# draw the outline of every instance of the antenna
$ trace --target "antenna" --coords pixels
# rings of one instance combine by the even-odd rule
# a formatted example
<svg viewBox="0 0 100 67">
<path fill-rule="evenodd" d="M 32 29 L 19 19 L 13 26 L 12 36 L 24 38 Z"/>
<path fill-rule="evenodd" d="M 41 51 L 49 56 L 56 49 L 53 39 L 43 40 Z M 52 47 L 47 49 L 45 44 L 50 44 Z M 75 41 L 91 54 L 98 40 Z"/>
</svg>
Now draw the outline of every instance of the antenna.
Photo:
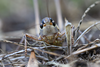
<svg viewBox="0 0 100 67">
<path fill-rule="evenodd" d="M 48 17 L 50 17 L 49 14 L 49 6 L 47 5 L 49 5 L 48 1 L 50 0 L 46 0 L 47 12 Z"/>
</svg>

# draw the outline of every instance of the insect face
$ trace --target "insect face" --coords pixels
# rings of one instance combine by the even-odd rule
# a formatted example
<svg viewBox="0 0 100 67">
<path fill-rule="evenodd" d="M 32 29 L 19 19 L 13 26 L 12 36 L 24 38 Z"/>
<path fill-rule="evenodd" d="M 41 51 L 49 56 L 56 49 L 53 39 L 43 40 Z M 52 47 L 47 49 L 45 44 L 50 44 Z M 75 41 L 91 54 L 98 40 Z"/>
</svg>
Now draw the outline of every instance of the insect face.
<svg viewBox="0 0 100 67">
<path fill-rule="evenodd" d="M 47 17 L 43 19 L 40 25 L 40 28 L 43 29 L 43 27 L 48 26 L 55 26 L 54 20 L 52 20 L 52 18 Z"/>
<path fill-rule="evenodd" d="M 45 35 L 49 35 L 50 34 L 51 35 L 58 32 L 58 30 L 53 19 L 48 17 L 47 17 L 43 19 L 40 25 L 41 30 L 40 28 L 40 34 Z"/>
</svg>

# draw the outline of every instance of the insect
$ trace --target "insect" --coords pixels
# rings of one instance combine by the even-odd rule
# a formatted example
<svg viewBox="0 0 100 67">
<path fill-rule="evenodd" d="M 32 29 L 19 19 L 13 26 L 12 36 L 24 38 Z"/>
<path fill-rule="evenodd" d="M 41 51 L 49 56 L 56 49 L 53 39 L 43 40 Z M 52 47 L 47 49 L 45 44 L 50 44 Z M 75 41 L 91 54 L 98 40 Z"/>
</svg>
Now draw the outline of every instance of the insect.
<svg viewBox="0 0 100 67">
<path fill-rule="evenodd" d="M 37 41 L 43 41 L 49 44 L 58 46 L 62 46 L 62 44 L 66 37 L 66 34 L 65 36 L 66 33 L 61 33 L 58 26 L 57 27 L 57 23 L 56 25 L 53 19 L 49 17 L 49 11 L 48 13 L 48 17 L 45 17 L 40 24 L 40 30 L 39 37 L 38 38 L 33 36 L 29 34 L 25 34 L 24 39 L 23 38 L 21 42 L 21 44 L 23 40 L 25 40 L 25 49 L 27 49 L 27 45 L 26 42 L 27 40 L 26 39 L 27 37 Z M 68 30 L 67 33 L 67 34 L 70 33 L 68 37 L 67 38 L 68 42 L 66 43 L 71 44 L 70 41 L 71 43 L 70 39 L 71 41 L 70 37 L 71 39 L 70 34 L 71 34 Z M 47 10 L 48 12 L 48 7 Z M 70 24 L 69 26 L 71 27 Z M 69 30 L 71 30 L 70 28 Z M 48 4 L 47 3 L 47 5 L 48 5 Z M 69 39 L 69 40 L 68 41 L 68 39 Z M 68 47 L 69 47 L 69 46 L 68 45 Z"/>
<path fill-rule="evenodd" d="M 62 43 L 65 39 L 65 33 L 61 33 L 57 25 L 58 24 L 55 24 L 54 20 L 52 18 L 46 17 L 42 20 L 42 21 L 40 25 L 40 30 L 39 37 L 38 38 L 34 37 L 30 36 L 32 35 L 26 34 L 25 35 L 25 36 L 38 41 L 43 41 L 49 44 L 60 46 L 61 46 Z"/>
<path fill-rule="evenodd" d="M 71 47 L 72 42 L 71 44 L 71 38 L 73 37 L 70 35 L 74 33 L 71 33 L 71 28 L 72 30 L 71 25 L 70 23 L 65 25 L 66 29 L 65 27 L 66 31 L 66 33 L 61 33 L 58 27 L 55 23 L 53 19 L 49 17 L 45 17 L 42 21 L 40 25 L 40 31 L 38 39 L 37 37 L 33 37 L 33 36 L 29 34 L 25 34 L 24 38 L 24 39 L 22 39 L 21 43 L 22 41 L 23 43 L 23 40 L 25 39 L 25 49 L 27 49 L 26 44 L 26 37 L 28 37 L 37 41 L 43 41 L 49 44 L 60 46 L 61 46 L 63 42 L 65 39 L 66 37 L 67 41 L 68 50 L 66 50 L 69 52 L 71 51 L 68 51 L 69 50 L 72 50 L 70 49 Z M 78 31 L 82 22 L 84 17 L 86 16 L 87 12 L 97 4 L 100 3 L 100 1 L 98 1 L 93 4 L 88 8 L 87 9 L 84 13 L 81 19 L 77 28 L 77 32 Z M 77 38 L 76 38 L 76 39 L 80 40 Z M 69 21 L 64 21 L 67 22 Z M 77 36 L 76 34 L 75 37 Z"/>
<path fill-rule="evenodd" d="M 56 44 L 60 45 L 64 40 L 65 39 L 64 36 L 65 33 L 62 34 L 59 30 L 58 26 L 57 26 L 52 18 L 46 17 L 42 20 L 42 23 L 40 25 L 40 35 L 39 33 L 40 37 L 39 35 L 39 40 L 45 41 L 47 43 L 56 45 Z"/>
<path fill-rule="evenodd" d="M 68 35 L 70 34 L 68 33 L 72 30 L 71 25 L 72 24 L 68 23 L 65 25 L 66 29 L 65 27 L 66 32 L 65 33 L 61 33 L 58 26 L 56 25 L 53 19 L 49 17 L 46 17 L 41 21 L 40 26 L 40 30 L 39 37 L 34 37 L 34 36 L 29 34 L 25 34 L 24 37 L 23 37 L 21 42 L 24 41 L 26 42 L 24 42 L 25 44 L 25 49 L 27 49 L 27 43 L 26 45 L 27 41 L 27 37 L 37 41 L 43 41 L 49 44 L 56 45 L 58 46 L 59 45 L 60 47 L 65 39 L 66 38 L 68 42 L 67 45 L 68 48 L 67 48 L 67 51 L 63 51 L 66 52 L 69 50 L 71 50 L 69 47 L 70 47 L 71 42 L 69 42 L 71 37 L 71 35 Z M 65 53 L 61 55 L 62 54 L 57 54 L 56 52 L 56 54 L 52 52 L 52 54 L 51 52 L 47 52 L 43 50 L 44 51 L 40 51 L 42 52 L 44 52 L 42 56 L 41 53 L 39 54 L 37 51 L 38 46 L 37 48 L 36 46 L 36 56 L 37 54 L 40 60 L 41 59 L 38 64 L 48 65 L 44 63 L 46 63 L 50 61 L 51 63 L 51 61 L 55 61 L 58 62 L 56 61 L 61 60 L 61 63 L 67 63 L 77 56 L 80 54 L 81 55 L 85 54 L 83 53 L 90 50 L 93 50 L 94 52 L 94 48 L 100 47 L 99 43 L 99 39 L 95 39 L 97 40 L 86 45 L 81 46 L 79 47 L 80 46 L 77 47 L 77 45 L 78 44 L 75 45 L 75 43 L 76 43 L 78 43 L 79 39 L 86 33 L 94 26 L 95 26 L 99 23 L 100 25 L 100 22 L 99 22 L 95 24 L 86 29 L 78 38 L 75 38 L 78 40 L 75 40 L 74 47 L 71 48 L 74 48 L 74 49 L 72 49 L 73 50 L 71 54 L 70 51 L 69 51 L 68 56 Z M 87 9 L 82 17 L 81 21 L 80 21 L 79 25 L 76 30 L 76 31 L 79 30 L 81 24 L 88 11 L 93 7 L 99 3 L 100 3 L 100 1 L 97 1 L 88 8 Z M 23 52 L 23 50 L 16 52 L 10 54 L 10 53 L 6 55 L 4 55 L 4 56 L 0 58 L 1 60 L 5 60 L 6 58 L 10 56 L 10 57 L 13 56 L 18 53 L 18 56 L 15 56 L 15 58 L 20 56 L 19 54 Z M 15 44 L 19 45 L 18 44 L 18 43 L 10 41 L 4 40 L 3 42 Z M 50 56 L 50 58 L 45 56 L 44 53 L 48 53 L 47 54 L 55 55 L 54 57 Z M 30 57 L 31 60 L 33 61 L 35 60 L 33 60 L 34 58 L 36 60 L 35 55 L 34 55 L 35 51 L 33 52 L 32 50 L 33 55 L 35 56 L 31 57 L 30 55 Z M 85 55 L 85 57 L 83 56 L 78 58 L 82 58 L 84 60 L 83 58 L 87 57 Z M 31 65 L 29 60 L 28 66 L 29 66 Z M 19 59 L 18 57 L 15 61 L 16 63 L 16 60 L 20 60 Z M 26 58 L 21 57 L 21 58 L 25 59 Z M 66 47 L 64 45 L 65 49 L 66 49 Z M 75 50 L 75 48 L 76 45 L 77 50 L 76 48 Z M 64 49 L 63 47 L 60 49 Z M 90 59 L 91 57 L 89 53 Z M 37 60 L 36 62 L 36 63 L 38 62 Z M 33 65 L 35 64 L 33 63 L 32 63 Z M 69 21 L 64 21 L 67 22 Z M 60 56 L 58 57 L 55 56 Z M 67 34 L 67 38 L 66 36 Z M 41 48 L 40 46 L 39 48 Z M 42 60 L 41 58 L 43 58 Z M 68 31 L 69 29 L 69 32 Z M 72 34 L 73 36 L 73 33 Z M 2 43 L 2 40 L 1 41 Z M 41 50 L 38 50 L 39 51 Z M 75 54 L 75 57 L 74 56 Z M 55 57 L 57 58 L 54 58 Z M 63 57 L 65 58 L 62 58 Z M 31 58 L 33 58 L 33 59 L 32 59 Z M 71 57 L 71 60 L 70 59 Z M 22 60 L 21 61 L 22 63 Z"/>
<path fill-rule="evenodd" d="M 53 19 L 48 17 L 45 17 L 42 21 L 40 25 L 40 31 L 38 39 L 37 37 L 33 37 L 33 36 L 29 34 L 25 34 L 24 38 L 22 38 L 21 43 L 22 43 L 24 39 L 25 43 L 25 56 L 27 51 L 26 48 L 27 50 L 27 46 L 26 42 L 27 42 L 26 38 L 28 37 L 34 40 L 39 41 L 43 41 L 49 44 L 55 45 L 58 46 L 62 46 L 62 44 L 65 39 L 65 33 L 61 33 L 58 27 L 55 23 Z"/>
</svg>

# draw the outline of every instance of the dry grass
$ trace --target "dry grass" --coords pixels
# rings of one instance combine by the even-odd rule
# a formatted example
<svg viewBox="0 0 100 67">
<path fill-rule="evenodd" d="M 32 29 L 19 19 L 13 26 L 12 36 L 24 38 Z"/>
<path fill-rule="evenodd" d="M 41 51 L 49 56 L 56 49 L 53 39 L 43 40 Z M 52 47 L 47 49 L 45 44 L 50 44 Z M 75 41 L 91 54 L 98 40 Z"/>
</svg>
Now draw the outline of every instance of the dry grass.
<svg viewBox="0 0 100 67">
<path fill-rule="evenodd" d="M 3 67 L 26 67 L 24 66 L 33 67 L 99 67 L 100 65 L 100 42 L 99 35 L 92 33 L 93 32 L 95 32 L 95 33 L 99 31 L 100 31 L 99 26 L 100 21 L 97 22 L 93 24 L 84 30 L 84 32 L 80 32 L 80 27 L 82 23 L 84 18 L 91 8 L 100 3 L 100 1 L 97 1 L 88 8 L 87 9 L 83 15 L 82 18 L 79 23 L 77 28 L 75 29 L 74 30 L 74 25 L 71 29 L 71 30 L 68 28 L 70 32 L 65 34 L 68 34 L 67 37 L 69 36 L 67 39 L 67 44 L 66 42 L 61 46 L 57 46 L 45 43 L 46 42 L 40 41 L 36 41 L 29 38 L 27 38 L 25 39 L 27 44 L 27 48 L 26 48 L 27 52 L 27 54 L 25 57 L 25 51 L 24 47 L 26 47 L 25 45 L 24 44 L 25 42 L 20 44 L 21 37 L 8 37 L 4 39 L 1 38 L 0 43 L 2 44 L 0 45 L 13 46 L 18 49 L 12 49 L 12 52 L 8 53 L 4 49 L 0 49 L 1 54 L 0 55 L 0 66 Z M 91 35 L 93 37 L 88 37 Z M 84 25 L 87 25 L 85 22 Z M 95 31 L 94 26 L 96 29 L 96 31 Z M 79 32 L 81 33 L 79 36 Z M 90 29 L 92 32 L 90 32 Z M 69 39 L 71 37 L 73 38 Z M 10 49 L 9 46 L 8 49 Z M 87 34 L 88 32 L 88 35 L 85 34 Z M 71 42 L 68 41 L 70 40 Z M 71 50 L 70 48 L 71 46 Z M 30 60 L 29 58 L 30 56 Z M 28 66 L 27 64 L 28 62 Z M 94 37 L 96 38 L 93 38 Z"/>
</svg>

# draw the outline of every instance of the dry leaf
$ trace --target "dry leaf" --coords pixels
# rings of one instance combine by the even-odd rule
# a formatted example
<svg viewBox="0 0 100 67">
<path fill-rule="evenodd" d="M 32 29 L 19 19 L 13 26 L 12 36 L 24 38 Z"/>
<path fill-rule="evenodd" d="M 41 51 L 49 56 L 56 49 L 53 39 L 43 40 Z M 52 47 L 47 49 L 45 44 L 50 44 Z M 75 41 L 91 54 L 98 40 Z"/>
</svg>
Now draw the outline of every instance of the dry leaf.
<svg viewBox="0 0 100 67">
<path fill-rule="evenodd" d="M 30 57 L 30 59 L 29 59 L 27 67 L 40 67 L 38 65 L 38 61 L 37 61 L 34 51 L 32 51 Z"/>
</svg>

